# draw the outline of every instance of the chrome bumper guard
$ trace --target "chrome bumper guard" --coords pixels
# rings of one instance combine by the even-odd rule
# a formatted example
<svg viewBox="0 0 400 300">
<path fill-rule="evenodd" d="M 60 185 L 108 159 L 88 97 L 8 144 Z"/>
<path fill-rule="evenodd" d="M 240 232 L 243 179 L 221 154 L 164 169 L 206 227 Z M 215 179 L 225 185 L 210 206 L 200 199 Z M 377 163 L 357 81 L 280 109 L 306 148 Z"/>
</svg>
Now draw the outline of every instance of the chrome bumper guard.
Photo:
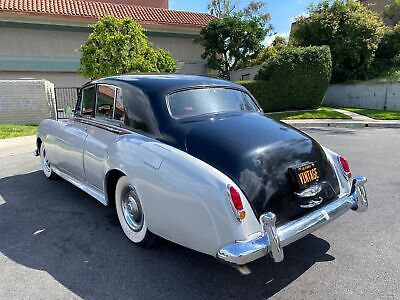
<svg viewBox="0 0 400 300">
<path fill-rule="evenodd" d="M 260 236 L 251 240 L 238 242 L 226 246 L 220 249 L 217 254 L 218 258 L 226 262 L 238 265 L 243 265 L 269 254 L 275 262 L 280 262 L 284 259 L 283 247 L 284 247 L 309 234 L 328 223 L 336 219 L 350 209 L 360 212 L 367 210 L 368 206 L 368 201 L 364 185 L 367 180 L 364 176 L 353 179 L 351 191 L 349 195 L 339 198 L 315 211 L 298 219 L 278 227 L 275 226 L 276 220 L 275 214 L 271 212 L 267 212 L 260 216 L 260 222 L 262 225 L 262 231 Z"/>
</svg>

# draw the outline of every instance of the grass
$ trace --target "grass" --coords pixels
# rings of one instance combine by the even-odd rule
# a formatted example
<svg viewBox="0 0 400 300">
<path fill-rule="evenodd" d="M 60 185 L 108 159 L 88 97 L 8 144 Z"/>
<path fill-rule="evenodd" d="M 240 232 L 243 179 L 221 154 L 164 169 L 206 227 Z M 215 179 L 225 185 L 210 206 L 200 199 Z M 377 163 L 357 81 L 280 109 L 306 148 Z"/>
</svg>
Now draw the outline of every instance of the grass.
<svg viewBox="0 0 400 300">
<path fill-rule="evenodd" d="M 400 120 L 400 111 L 396 111 L 378 110 L 374 109 L 356 108 L 341 108 L 355 113 L 356 113 L 367 116 L 368 117 L 379 120 Z"/>
<path fill-rule="evenodd" d="M 7 124 L 0 124 L 0 139 L 23 136 L 35 135 L 37 132 L 37 125 L 27 125 Z"/>
<path fill-rule="evenodd" d="M 299 111 L 288 112 L 272 113 L 268 113 L 267 115 L 272 118 L 278 120 L 282 120 L 305 119 L 350 119 L 352 118 L 344 114 L 337 112 L 334 110 L 330 108 L 322 107 L 324 108 L 313 109 L 315 110 Z"/>
</svg>

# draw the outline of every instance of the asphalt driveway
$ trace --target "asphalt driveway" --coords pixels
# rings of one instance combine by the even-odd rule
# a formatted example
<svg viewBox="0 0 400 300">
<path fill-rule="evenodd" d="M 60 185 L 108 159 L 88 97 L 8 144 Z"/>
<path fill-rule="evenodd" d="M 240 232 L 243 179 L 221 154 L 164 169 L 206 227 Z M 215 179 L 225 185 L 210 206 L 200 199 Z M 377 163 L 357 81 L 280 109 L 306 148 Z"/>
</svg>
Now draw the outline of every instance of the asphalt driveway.
<svg viewBox="0 0 400 300">
<path fill-rule="evenodd" d="M 152 250 L 144 250 L 133 245 L 124 236 L 112 209 L 104 207 L 89 196 L 65 181 L 47 181 L 39 169 L 39 160 L 31 155 L 32 145 L 23 142 L 17 147 L 0 143 L 0 298 L 5 299 L 62 299 L 69 298 L 106 299 L 259 299 L 271 297 L 278 299 L 359 299 L 388 298 L 398 299 L 400 295 L 400 183 L 400 129 L 352 129 L 319 128 L 305 131 L 331 149 L 344 155 L 349 159 L 353 174 L 367 176 L 369 180 L 367 186 L 370 202 L 370 210 L 364 214 L 350 212 L 328 226 L 285 248 L 285 259 L 283 263 L 277 264 L 262 259 L 249 265 L 253 274 L 244 277 L 235 270 L 207 256 L 167 242 Z"/>
</svg>

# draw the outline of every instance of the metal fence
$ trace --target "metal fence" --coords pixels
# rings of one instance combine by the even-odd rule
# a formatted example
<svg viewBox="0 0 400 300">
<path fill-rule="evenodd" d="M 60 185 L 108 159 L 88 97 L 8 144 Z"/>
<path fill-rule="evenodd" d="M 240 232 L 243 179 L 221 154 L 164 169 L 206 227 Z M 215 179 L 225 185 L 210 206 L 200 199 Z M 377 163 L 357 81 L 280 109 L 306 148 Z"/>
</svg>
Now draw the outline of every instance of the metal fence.
<svg viewBox="0 0 400 300">
<path fill-rule="evenodd" d="M 57 119 L 67 119 L 71 114 L 74 111 L 76 103 L 78 98 L 78 94 L 79 88 L 72 87 L 68 88 L 64 88 L 56 87 L 58 88 L 54 88 L 55 94 L 56 109 L 57 115 L 56 114 Z"/>
</svg>

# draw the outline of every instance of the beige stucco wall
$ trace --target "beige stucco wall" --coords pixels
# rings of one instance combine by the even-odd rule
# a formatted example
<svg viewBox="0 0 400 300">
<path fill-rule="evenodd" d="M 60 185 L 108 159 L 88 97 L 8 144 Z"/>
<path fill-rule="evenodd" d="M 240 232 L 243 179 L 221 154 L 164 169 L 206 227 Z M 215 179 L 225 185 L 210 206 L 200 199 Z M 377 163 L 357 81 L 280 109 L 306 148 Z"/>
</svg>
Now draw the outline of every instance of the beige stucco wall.
<svg viewBox="0 0 400 300">
<path fill-rule="evenodd" d="M 160 37 L 150 37 L 149 39 L 153 44 L 155 48 L 162 48 L 170 51 L 174 58 L 180 61 L 203 61 L 201 57 L 202 51 L 203 53 L 203 48 L 199 45 L 193 43 L 193 39 L 187 38 L 182 38 Z"/>
<path fill-rule="evenodd" d="M 46 56 L 57 57 L 80 57 L 79 47 L 87 40 L 88 33 L 82 32 L 71 32 L 65 31 L 45 30 L 18 28 L 2 28 L 0 31 L 0 55 L 25 56 L 37 56 L 42 57 Z M 171 52 L 174 58 L 180 61 L 201 61 L 202 47 L 197 44 L 193 44 L 193 40 L 189 38 L 161 37 L 149 37 L 149 41 L 157 48 L 162 48 Z"/>
<path fill-rule="evenodd" d="M 55 114 L 54 88 L 53 84 L 45 80 L 0 80 L 0 123 L 39 124 L 43 119 L 50 118 L 54 118 Z"/>
<path fill-rule="evenodd" d="M 0 55 L 21 56 L 37 56 L 44 57 L 48 56 L 59 57 L 80 57 L 79 49 L 80 45 L 86 41 L 88 34 L 84 32 L 71 32 L 65 31 L 45 30 L 18 28 L 1 28 L 0 33 Z"/>
<path fill-rule="evenodd" d="M 45 68 L 46 71 L 32 70 L 32 67 L 23 70 L 19 69 L 11 71 L 0 68 L 0 79 L 10 79 L 25 78 L 46 79 L 54 83 L 56 87 L 73 87 L 80 86 L 88 80 L 74 71 L 79 65 L 80 47 L 87 39 L 89 32 L 40 29 L 16 28 L 4 27 L 0 29 L 0 60 L 8 60 L 12 59 L 18 61 L 21 59 L 40 59 L 39 65 L 45 65 L 46 60 L 56 59 L 58 63 L 67 60 L 73 63 L 73 68 L 68 70 L 58 70 Z M 204 60 L 201 57 L 202 51 L 202 47 L 194 44 L 192 39 L 178 34 L 176 37 L 170 36 L 166 37 L 152 36 L 149 37 L 150 42 L 157 48 L 162 48 L 168 50 L 177 61 L 178 73 L 201 74 L 206 74 L 207 70 Z"/>
</svg>

